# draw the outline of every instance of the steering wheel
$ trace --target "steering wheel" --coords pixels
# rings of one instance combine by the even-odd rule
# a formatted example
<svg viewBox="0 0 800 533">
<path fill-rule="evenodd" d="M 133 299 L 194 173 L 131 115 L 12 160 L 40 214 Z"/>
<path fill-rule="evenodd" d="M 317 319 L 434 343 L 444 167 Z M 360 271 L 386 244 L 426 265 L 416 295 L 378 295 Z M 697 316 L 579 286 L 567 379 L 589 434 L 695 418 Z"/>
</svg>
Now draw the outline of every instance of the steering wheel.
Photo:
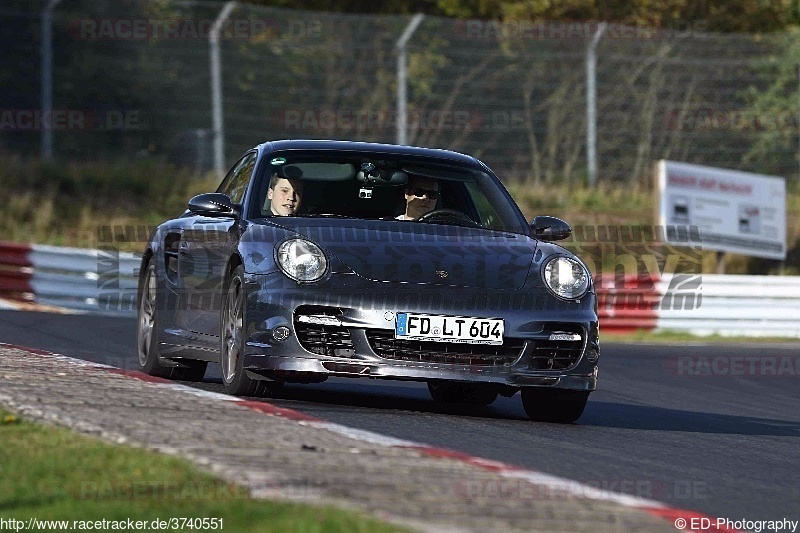
<svg viewBox="0 0 800 533">
<path fill-rule="evenodd" d="M 426 213 L 414 220 L 418 222 L 443 223 L 449 223 L 471 227 L 480 227 L 480 225 L 462 212 L 454 209 L 437 209 Z"/>
</svg>

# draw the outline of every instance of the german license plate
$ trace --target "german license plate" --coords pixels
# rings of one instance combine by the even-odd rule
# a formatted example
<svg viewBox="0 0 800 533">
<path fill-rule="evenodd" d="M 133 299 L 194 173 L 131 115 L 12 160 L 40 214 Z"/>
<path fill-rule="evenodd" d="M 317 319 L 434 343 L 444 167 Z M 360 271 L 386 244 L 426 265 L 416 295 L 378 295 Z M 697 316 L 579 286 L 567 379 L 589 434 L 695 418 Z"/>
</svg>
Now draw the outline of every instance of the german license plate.
<svg viewBox="0 0 800 533">
<path fill-rule="evenodd" d="M 503 343 L 504 323 L 502 319 L 464 317 L 405 313 L 398 313 L 396 318 L 395 339 L 430 341 L 477 344 L 499 345 Z"/>
</svg>

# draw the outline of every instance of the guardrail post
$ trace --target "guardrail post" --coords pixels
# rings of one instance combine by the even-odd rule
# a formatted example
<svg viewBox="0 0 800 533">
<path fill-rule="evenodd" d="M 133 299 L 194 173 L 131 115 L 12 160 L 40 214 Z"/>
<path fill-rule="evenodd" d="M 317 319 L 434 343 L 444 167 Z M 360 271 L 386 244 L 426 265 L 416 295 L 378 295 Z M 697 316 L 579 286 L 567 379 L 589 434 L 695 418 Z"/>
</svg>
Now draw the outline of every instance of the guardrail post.
<svg viewBox="0 0 800 533">
<path fill-rule="evenodd" d="M 396 43 L 396 48 L 398 52 L 397 63 L 397 111 L 396 134 L 396 141 L 398 145 L 403 145 L 407 144 L 407 43 L 425 16 L 421 14 L 416 14 L 407 26 L 401 36 Z"/>
<path fill-rule="evenodd" d="M 50 120 L 49 118 L 52 113 L 53 100 L 52 49 L 52 13 L 55 8 L 62 0 L 50 0 L 41 15 L 41 110 L 46 122 Z M 53 156 L 53 133 L 52 128 L 46 126 L 42 128 L 41 145 L 41 160 L 50 161 Z"/>
<path fill-rule="evenodd" d="M 596 78 L 597 48 L 599 42 L 607 27 L 607 23 L 602 22 L 598 27 L 588 47 L 586 59 L 587 87 L 587 161 L 588 181 L 589 187 L 595 187 L 597 178 L 597 166 L 596 145 L 597 141 L 596 126 Z"/>
<path fill-rule="evenodd" d="M 209 37 L 211 82 L 212 116 L 213 123 L 214 157 L 214 167 L 218 177 L 221 178 L 224 174 L 224 125 L 222 101 L 221 71 L 219 37 L 220 30 L 235 6 L 236 1 L 228 1 L 220 12 L 211 29 Z"/>
</svg>

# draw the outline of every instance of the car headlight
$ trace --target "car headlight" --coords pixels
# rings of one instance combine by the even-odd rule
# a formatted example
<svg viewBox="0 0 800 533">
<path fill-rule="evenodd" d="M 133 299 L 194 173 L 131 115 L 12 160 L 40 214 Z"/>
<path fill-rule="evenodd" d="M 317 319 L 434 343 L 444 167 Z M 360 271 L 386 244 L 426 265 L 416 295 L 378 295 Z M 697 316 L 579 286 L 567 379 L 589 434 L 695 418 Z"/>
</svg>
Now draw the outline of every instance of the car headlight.
<svg viewBox="0 0 800 533">
<path fill-rule="evenodd" d="M 277 263 L 282 271 L 290 278 L 298 282 L 305 283 L 317 281 L 324 277 L 328 268 L 328 261 L 324 253 L 315 243 L 295 237 L 280 244 L 277 251 Z"/>
<path fill-rule="evenodd" d="M 585 267 L 578 260 L 563 256 L 559 256 L 549 259 L 545 264 L 543 270 L 543 277 L 546 285 L 551 292 L 558 297 L 566 299 L 577 299 L 582 297 L 588 289 L 589 285 L 589 275 Z"/>
</svg>

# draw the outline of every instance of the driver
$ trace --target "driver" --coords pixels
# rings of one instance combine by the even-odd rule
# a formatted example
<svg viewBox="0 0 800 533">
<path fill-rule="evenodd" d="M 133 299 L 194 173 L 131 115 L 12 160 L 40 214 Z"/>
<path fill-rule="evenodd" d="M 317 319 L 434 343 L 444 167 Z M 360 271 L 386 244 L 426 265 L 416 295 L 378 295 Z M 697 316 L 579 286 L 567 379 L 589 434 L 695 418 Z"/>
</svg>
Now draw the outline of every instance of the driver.
<svg viewBox="0 0 800 533">
<path fill-rule="evenodd" d="M 414 176 L 409 181 L 405 189 L 406 208 L 404 213 L 396 217 L 397 220 L 414 220 L 427 213 L 435 209 L 440 192 L 440 185 L 437 180 Z"/>
<path fill-rule="evenodd" d="M 278 174 L 274 174 L 271 178 L 267 196 L 269 203 L 270 214 L 278 216 L 290 216 L 296 213 L 299 208 L 302 198 L 304 184 L 301 180 L 281 178 Z"/>
</svg>

